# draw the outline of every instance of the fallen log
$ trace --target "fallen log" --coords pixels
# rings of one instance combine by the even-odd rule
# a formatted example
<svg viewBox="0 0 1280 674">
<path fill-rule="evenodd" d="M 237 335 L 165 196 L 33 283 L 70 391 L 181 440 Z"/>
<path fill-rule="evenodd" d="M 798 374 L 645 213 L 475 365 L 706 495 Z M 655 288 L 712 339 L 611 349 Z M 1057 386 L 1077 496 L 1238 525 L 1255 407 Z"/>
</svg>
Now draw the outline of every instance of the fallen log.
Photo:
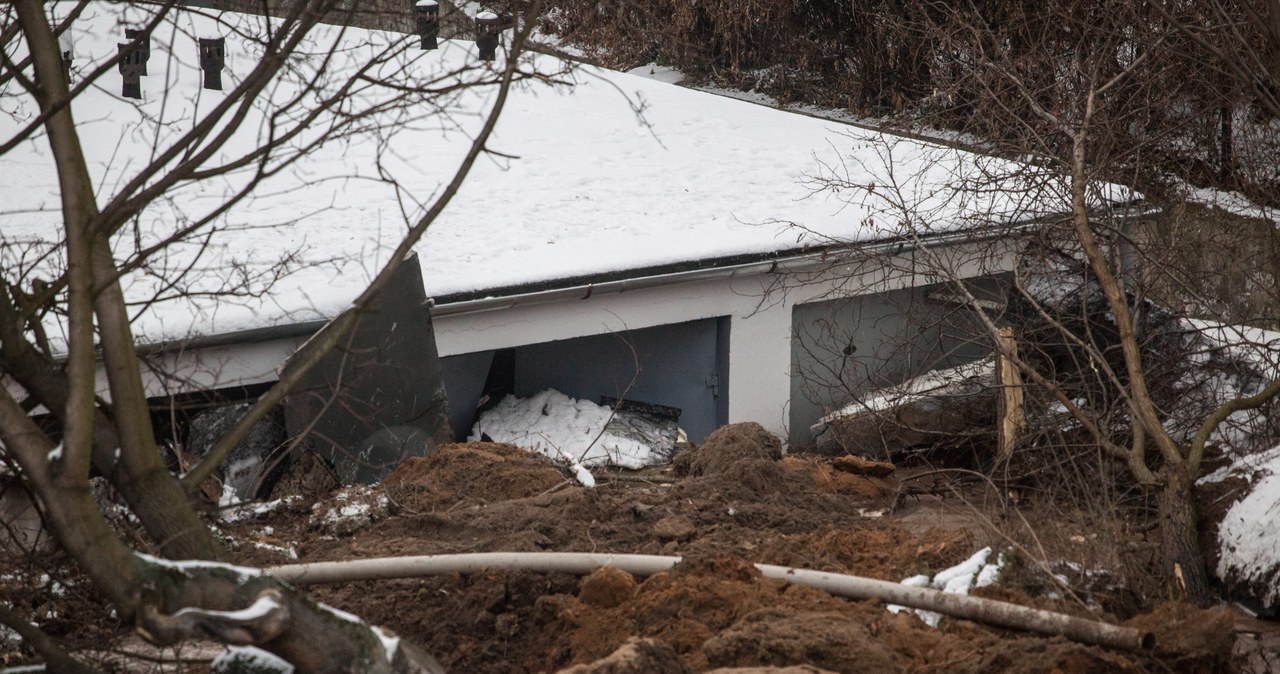
<svg viewBox="0 0 1280 674">
<path fill-rule="evenodd" d="M 995 356 L 948 369 L 935 370 L 897 385 L 868 392 L 852 403 L 823 417 L 810 428 L 818 452 L 830 455 L 851 454 L 875 458 L 887 458 L 897 451 L 926 445 L 973 431 L 990 432 L 995 427 L 1000 389 L 997 379 Z"/>
</svg>

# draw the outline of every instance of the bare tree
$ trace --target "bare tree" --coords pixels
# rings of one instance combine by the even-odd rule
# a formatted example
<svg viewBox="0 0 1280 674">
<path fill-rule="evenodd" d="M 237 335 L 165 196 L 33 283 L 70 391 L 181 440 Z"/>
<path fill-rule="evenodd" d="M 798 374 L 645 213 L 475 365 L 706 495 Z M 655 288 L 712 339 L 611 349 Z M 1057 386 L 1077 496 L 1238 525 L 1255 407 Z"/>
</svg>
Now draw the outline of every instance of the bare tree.
<svg viewBox="0 0 1280 674">
<path fill-rule="evenodd" d="M 970 162 L 942 159 L 937 165 L 957 166 L 947 187 L 924 195 L 918 178 L 887 143 L 882 142 L 879 167 L 828 166 L 818 182 L 872 207 L 878 224 L 896 227 L 902 236 L 920 242 L 941 229 L 1015 221 L 1029 223 L 1056 211 L 1063 214 L 1038 225 L 1054 254 L 1038 262 L 1025 249 L 1008 267 L 1014 270 L 1012 294 L 1033 322 L 1054 334 L 1059 361 L 1046 354 L 1010 352 L 999 338 L 1000 325 L 984 306 L 975 287 L 956 272 L 952 262 L 923 245 L 914 262 L 947 280 L 983 321 L 994 349 L 1018 365 L 1026 381 L 1035 385 L 1090 436 L 1107 461 L 1123 462 L 1130 480 L 1151 494 L 1166 580 L 1179 592 L 1198 603 L 1210 598 L 1210 584 L 1197 537 L 1195 486 L 1220 424 L 1234 413 L 1269 404 L 1280 391 L 1280 382 L 1257 382 L 1249 387 L 1220 389 L 1200 400 L 1192 424 L 1174 392 L 1180 384 L 1168 364 L 1190 354 L 1181 335 L 1193 330 L 1175 314 L 1152 303 L 1146 289 L 1170 272 L 1161 253 L 1138 241 L 1140 213 L 1126 207 L 1134 196 L 1106 179 L 1133 175 L 1144 145 L 1132 143 L 1131 132 L 1142 120 L 1152 104 L 1179 105 L 1177 92 L 1161 94 L 1158 49 L 1135 49 L 1133 26 L 1150 26 L 1142 16 L 1117 19 L 1109 31 L 1085 29 L 1085 19 L 1068 8 L 1047 16 L 1041 40 L 1030 47 L 1013 38 L 971 6 L 959 6 L 933 32 L 939 51 L 964 55 L 968 91 L 974 92 L 974 114 L 993 124 L 1006 124 L 1001 145 L 1032 161 L 1019 167 L 991 157 Z M 989 208 L 987 195 L 1006 194 L 1013 207 Z M 1179 34 L 1168 29 L 1150 37 L 1149 47 Z M 1182 285 L 1183 296 L 1204 297 L 1196 288 Z M 1050 84 L 1042 73 L 1044 63 L 1054 66 Z"/>
<path fill-rule="evenodd" d="M 27 486 L 56 541 L 125 620 L 153 643 L 168 644 L 195 637 L 263 647 L 290 662 L 301 672 L 436 672 L 435 661 L 409 644 L 396 645 L 376 629 L 322 607 L 284 584 L 226 563 L 231 557 L 201 518 L 188 496 L 258 420 L 282 399 L 296 379 L 342 339 L 456 192 L 475 161 L 482 156 L 513 81 L 532 74 L 518 56 L 531 24 L 522 20 L 500 68 L 469 58 L 456 67 L 423 67 L 416 36 L 389 35 L 354 49 L 344 43 L 345 28 L 319 24 L 335 16 L 336 2 L 289 2 L 271 19 L 141 3 L 120 8 L 132 32 L 112 53 L 77 54 L 68 39 L 82 19 L 104 8 L 88 2 L 49 4 L 25 0 L 0 8 L 0 103 L 8 136 L 0 140 L 0 161 L 28 143 L 41 145 L 56 171 L 58 235 L 52 240 L 6 229 L 0 236 L 5 278 L 0 300 L 0 454 Z M 463 91 L 483 86 L 491 97 L 466 153 L 428 202 L 387 169 L 370 178 L 392 187 L 405 218 L 403 235 L 364 291 L 304 346 L 287 378 L 272 387 L 204 460 L 181 480 L 167 469 L 156 441 L 133 328 L 138 316 L 175 297 L 217 303 L 264 292 L 301 263 L 293 258 L 230 267 L 208 252 L 224 233 L 225 214 L 249 207 L 272 178 L 301 170 L 320 148 L 351 141 L 385 149 L 400 128 L 426 118 L 455 133 L 450 111 Z M 222 88 L 222 44 L 201 42 L 199 65 L 175 48 L 150 53 L 152 41 L 196 43 L 192 16 L 230 36 L 252 61 L 211 101 L 166 90 L 160 106 L 139 106 L 127 142 L 147 142 L 146 161 L 91 165 L 80 122 L 97 112 L 77 104 L 95 90 L 125 88 L 145 67 L 203 72 L 206 89 Z M 158 557 L 135 551 L 107 521 L 90 492 L 90 471 L 104 475 L 142 524 Z M 33 632 L 32 643 L 53 661 L 67 662 L 65 654 Z M 219 186 L 210 202 L 192 198 L 192 186 Z M 99 394 L 96 381 L 100 356 L 109 400 Z M 31 633 L 7 608 L 0 620 Z M 39 423 L 30 413 L 47 409 L 54 423 Z M 2 217 L 22 223 L 19 212 Z"/>
</svg>

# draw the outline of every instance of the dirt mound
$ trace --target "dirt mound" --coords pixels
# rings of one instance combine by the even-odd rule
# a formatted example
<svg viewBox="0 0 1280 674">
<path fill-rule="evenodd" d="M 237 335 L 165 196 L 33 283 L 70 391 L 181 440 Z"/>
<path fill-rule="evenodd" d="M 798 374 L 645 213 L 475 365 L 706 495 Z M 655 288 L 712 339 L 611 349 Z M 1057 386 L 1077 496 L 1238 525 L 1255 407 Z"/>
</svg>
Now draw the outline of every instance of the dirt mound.
<svg viewBox="0 0 1280 674">
<path fill-rule="evenodd" d="M 895 528 L 868 526 L 860 529 L 830 528 L 776 538 L 759 551 L 758 557 L 763 562 L 777 565 L 819 569 L 895 581 L 913 575 L 947 567 L 971 554 L 974 546 L 967 532 L 960 530 L 935 529 L 916 534 Z"/>
<path fill-rule="evenodd" d="M 781 461 L 783 469 L 789 472 L 802 474 L 812 481 L 816 489 L 829 493 L 842 494 L 869 499 L 887 498 L 893 496 L 897 488 L 896 481 L 886 479 L 887 474 L 878 476 L 856 474 L 842 470 L 827 460 L 810 457 L 788 456 Z"/>
<path fill-rule="evenodd" d="M 1158 606 L 1150 613 L 1133 618 L 1127 623 L 1156 635 L 1155 648 L 1162 661 L 1177 670 L 1209 673 L 1230 671 L 1226 664 L 1235 644 L 1235 614 L 1224 606 L 1206 610 L 1185 603 L 1169 602 Z"/>
<path fill-rule="evenodd" d="M 754 421 L 724 426 L 712 433 L 702 445 L 693 450 L 688 469 L 690 476 L 718 475 L 739 468 L 743 463 L 774 462 L 782 458 L 781 440 Z"/>
<path fill-rule="evenodd" d="M 565 477 L 552 461 L 543 455 L 511 445 L 495 443 L 465 443 L 440 446 L 427 456 L 407 459 L 383 481 L 383 486 L 388 496 L 405 508 L 414 511 L 425 511 L 454 505 L 463 501 L 490 502 L 535 496 L 564 481 Z"/>
<path fill-rule="evenodd" d="M 667 674 L 693 674 L 693 670 L 687 667 L 680 658 L 671 648 L 653 640 L 632 638 L 607 657 L 590 664 L 578 665 L 562 670 L 556 674 L 650 674 L 660 672 Z"/>
<path fill-rule="evenodd" d="M 747 615 L 739 622 L 706 642 L 702 649 L 712 666 L 769 665 L 792 665 L 796 663 L 811 663 L 826 669 L 852 674 L 880 674 L 897 670 L 892 656 L 886 648 L 876 640 L 862 620 L 839 612 L 815 612 L 787 608 L 760 610 Z"/>
<path fill-rule="evenodd" d="M 767 667 L 717 668 L 713 670 L 709 670 L 706 674 L 834 674 L 829 670 L 821 669 L 807 665 L 783 667 Z"/>
<path fill-rule="evenodd" d="M 602 567 L 583 579 L 579 593 L 579 600 L 590 606 L 607 609 L 616 607 L 630 600 L 636 592 L 638 586 L 634 576 L 625 571 L 611 567 Z"/>
<path fill-rule="evenodd" d="M 753 562 L 819 569 L 893 580 L 945 568 L 969 556 L 981 543 L 970 526 L 902 526 L 896 517 L 878 517 L 893 499 L 896 481 L 834 469 L 829 458 L 802 456 L 779 457 L 773 440 L 745 426 L 727 429 L 690 455 L 698 464 L 696 478 L 645 480 L 655 472 L 605 480 L 593 490 L 571 483 L 549 459 L 510 446 L 481 443 L 445 446 L 426 458 L 406 462 L 384 485 L 387 494 L 405 507 L 353 532 L 308 538 L 297 550 L 303 560 L 459 552 L 551 550 L 681 555 L 684 561 L 668 572 L 645 578 L 607 567 L 582 578 L 563 574 L 483 572 L 379 583 L 353 583 L 314 589 L 318 599 L 388 628 L 438 657 L 449 671 L 503 674 L 569 671 L 578 674 L 705 671 L 731 667 L 749 667 L 738 672 L 1026 672 L 1063 673 L 1163 671 L 1142 657 L 947 618 L 940 629 L 927 628 L 914 614 L 890 614 L 879 601 L 854 602 L 761 576 Z M 1175 671 L 1213 671 L 1229 660 L 1209 637 L 1203 646 L 1189 648 L 1205 658 L 1169 655 Z M 244 526 L 286 531 L 280 519 L 264 519 Z M 1034 604 L 1036 600 L 999 586 L 1011 601 Z M 923 499 L 903 507 L 922 510 L 931 502 Z"/>
</svg>

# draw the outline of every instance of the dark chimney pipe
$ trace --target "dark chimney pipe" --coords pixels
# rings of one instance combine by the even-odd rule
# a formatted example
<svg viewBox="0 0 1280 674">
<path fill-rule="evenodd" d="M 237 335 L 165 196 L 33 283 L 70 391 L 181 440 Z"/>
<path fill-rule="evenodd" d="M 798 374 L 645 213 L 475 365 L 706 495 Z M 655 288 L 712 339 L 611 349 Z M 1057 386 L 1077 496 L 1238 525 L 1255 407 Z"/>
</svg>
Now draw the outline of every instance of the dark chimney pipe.
<svg viewBox="0 0 1280 674">
<path fill-rule="evenodd" d="M 136 43 L 118 43 L 118 53 L 120 57 L 118 65 L 119 70 L 122 75 L 122 96 L 126 98 L 141 99 L 140 79 L 143 69 L 143 62 L 136 47 Z"/>
<path fill-rule="evenodd" d="M 151 46 L 149 33 L 142 29 L 130 29 L 126 28 L 125 33 L 126 39 L 136 44 L 136 52 L 139 56 L 141 65 L 141 75 L 145 76 L 148 75 L 147 62 L 150 56 L 150 46 Z"/>
<path fill-rule="evenodd" d="M 415 0 L 413 7 L 416 22 L 416 31 L 421 40 L 421 49 L 428 50 L 437 49 L 437 40 L 439 33 L 439 5 L 437 0 Z"/>
<path fill-rule="evenodd" d="M 199 61 L 203 74 L 203 89 L 222 90 L 221 72 L 225 65 L 225 38 L 199 38 Z"/>
<path fill-rule="evenodd" d="M 486 61 L 493 61 L 496 57 L 496 50 L 499 43 L 499 38 L 501 31 L 501 20 L 495 13 L 488 11 L 482 11 L 475 16 L 475 21 L 477 34 L 476 43 L 479 53 L 479 59 Z"/>
</svg>

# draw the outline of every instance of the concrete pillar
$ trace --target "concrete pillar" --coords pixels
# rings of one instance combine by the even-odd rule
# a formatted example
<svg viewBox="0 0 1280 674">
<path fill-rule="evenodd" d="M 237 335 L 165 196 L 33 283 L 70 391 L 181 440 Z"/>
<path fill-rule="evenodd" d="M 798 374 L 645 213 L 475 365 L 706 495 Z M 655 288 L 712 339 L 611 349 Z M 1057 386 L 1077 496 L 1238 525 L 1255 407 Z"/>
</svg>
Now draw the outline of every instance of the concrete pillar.
<svg viewBox="0 0 1280 674">
<path fill-rule="evenodd" d="M 730 333 L 729 372 L 729 423 L 754 421 L 783 438 L 787 438 L 788 403 L 790 392 L 790 370 L 791 304 L 780 301 L 778 305 L 768 307 L 748 315 L 733 315 Z"/>
</svg>

